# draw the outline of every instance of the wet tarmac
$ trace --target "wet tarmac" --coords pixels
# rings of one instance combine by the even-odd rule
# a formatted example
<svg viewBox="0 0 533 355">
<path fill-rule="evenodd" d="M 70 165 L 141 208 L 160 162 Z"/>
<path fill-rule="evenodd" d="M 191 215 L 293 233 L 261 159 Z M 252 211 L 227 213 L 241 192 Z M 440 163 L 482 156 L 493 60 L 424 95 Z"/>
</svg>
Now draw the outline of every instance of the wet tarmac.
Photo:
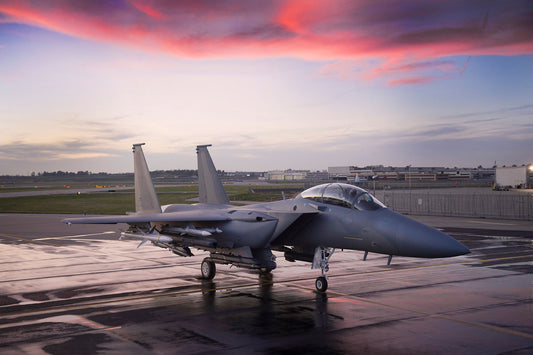
<svg viewBox="0 0 533 355">
<path fill-rule="evenodd" d="M 485 228 L 469 229 L 459 222 L 456 228 L 452 219 L 446 219 L 445 230 L 472 250 L 471 254 L 455 258 L 437 259 L 393 258 L 391 266 L 386 266 L 387 256 L 372 254 L 363 262 L 363 251 L 338 251 L 332 256 L 328 292 L 319 294 L 313 287 L 319 272 L 303 262 L 289 263 L 278 253 L 278 268 L 270 274 L 262 275 L 253 271 L 217 265 L 217 277 L 212 281 L 201 281 L 199 267 L 205 253 L 199 252 L 193 258 L 182 258 L 162 249 L 146 245 L 136 249 L 138 243 L 118 241 L 119 226 L 66 226 L 59 223 L 63 215 L 0 215 L 0 354 L 53 354 L 134 353 L 138 354 L 255 353 L 287 354 L 300 353 L 332 354 L 355 353 L 383 353 L 406 354 L 418 353 L 467 354 L 533 353 L 533 316 L 532 289 L 533 231 L 526 224 L 523 230 L 509 230 L 495 222 L 485 221 Z"/>
</svg>

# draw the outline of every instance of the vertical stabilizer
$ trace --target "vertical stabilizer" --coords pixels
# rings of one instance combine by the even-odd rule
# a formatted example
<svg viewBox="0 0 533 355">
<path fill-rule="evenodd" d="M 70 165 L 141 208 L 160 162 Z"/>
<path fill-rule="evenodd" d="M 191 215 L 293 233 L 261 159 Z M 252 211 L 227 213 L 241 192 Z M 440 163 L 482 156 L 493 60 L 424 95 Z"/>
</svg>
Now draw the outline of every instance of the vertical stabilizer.
<svg viewBox="0 0 533 355">
<path fill-rule="evenodd" d="M 199 145 L 197 148 L 198 168 L 199 190 L 199 203 L 229 204 L 229 200 L 221 182 L 217 175 L 216 170 L 207 148 L 212 145 Z"/>
<path fill-rule="evenodd" d="M 135 202 L 136 212 L 139 213 L 161 213 L 161 208 L 151 178 L 142 148 L 143 143 L 133 145 L 134 163 Z"/>
</svg>

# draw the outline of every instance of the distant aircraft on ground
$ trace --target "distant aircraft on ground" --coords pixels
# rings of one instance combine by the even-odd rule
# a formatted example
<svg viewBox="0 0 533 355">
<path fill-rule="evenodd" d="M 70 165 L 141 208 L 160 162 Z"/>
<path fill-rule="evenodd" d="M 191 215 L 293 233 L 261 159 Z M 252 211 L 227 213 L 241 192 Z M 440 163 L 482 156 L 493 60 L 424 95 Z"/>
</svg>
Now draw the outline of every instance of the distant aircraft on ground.
<svg viewBox="0 0 533 355">
<path fill-rule="evenodd" d="M 292 199 L 237 207 L 231 205 L 214 166 L 206 145 L 197 146 L 199 188 L 199 204 L 174 204 L 161 207 L 152 182 L 141 144 L 133 144 L 136 213 L 127 215 L 68 218 L 62 221 L 68 224 L 106 224 L 129 223 L 129 229 L 121 234 L 121 239 L 141 239 L 139 246 L 149 241 L 156 246 L 168 249 L 179 256 L 193 256 L 190 247 L 210 252 L 210 256 L 204 259 L 200 268 L 203 279 L 212 279 L 216 272 L 216 263 L 233 265 L 268 272 L 276 268 L 275 256 L 272 251 L 282 251 L 286 260 L 312 262 L 312 268 L 321 269 L 321 276 L 316 279 L 315 285 L 318 291 L 326 291 L 330 259 L 335 249 L 364 250 L 364 261 L 369 252 L 389 255 L 388 265 L 393 255 L 426 258 L 451 257 L 469 253 L 466 247 L 451 237 L 437 230 L 390 210 L 365 190 L 352 185 L 340 183 L 329 183 L 311 187 Z"/>
</svg>

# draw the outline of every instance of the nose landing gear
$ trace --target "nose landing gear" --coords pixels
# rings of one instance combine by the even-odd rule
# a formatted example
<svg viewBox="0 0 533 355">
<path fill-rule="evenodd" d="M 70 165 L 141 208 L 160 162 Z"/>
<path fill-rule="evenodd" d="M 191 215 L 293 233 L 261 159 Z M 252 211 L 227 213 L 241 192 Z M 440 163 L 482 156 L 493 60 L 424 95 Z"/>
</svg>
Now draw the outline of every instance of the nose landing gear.
<svg viewBox="0 0 533 355">
<path fill-rule="evenodd" d="M 328 284 L 327 280 L 328 278 L 326 274 L 329 270 L 329 260 L 335 250 L 334 248 L 320 247 L 316 247 L 314 255 L 312 269 L 320 268 L 322 275 L 316 279 L 315 284 L 316 289 L 320 292 L 324 292 L 328 289 Z"/>
<path fill-rule="evenodd" d="M 316 279 L 315 284 L 316 289 L 321 292 L 325 292 L 327 289 L 328 285 L 327 280 L 325 276 L 321 276 Z"/>
</svg>

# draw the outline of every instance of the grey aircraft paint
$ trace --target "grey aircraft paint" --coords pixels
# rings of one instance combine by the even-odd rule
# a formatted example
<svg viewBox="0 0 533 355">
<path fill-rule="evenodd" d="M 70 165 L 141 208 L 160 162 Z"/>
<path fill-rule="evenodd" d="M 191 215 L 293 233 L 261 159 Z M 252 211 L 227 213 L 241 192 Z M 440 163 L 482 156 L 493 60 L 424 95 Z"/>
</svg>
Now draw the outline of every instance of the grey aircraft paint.
<svg viewBox="0 0 533 355">
<path fill-rule="evenodd" d="M 199 203 L 205 203 L 222 204 L 229 205 L 230 203 L 226 193 L 220 180 L 217 176 L 217 172 L 207 149 L 210 145 L 199 145 L 197 148 L 198 174 L 199 192 Z"/>
<path fill-rule="evenodd" d="M 211 255 L 202 262 L 201 270 L 203 278 L 212 279 L 216 272 L 215 263 L 230 264 L 237 266 L 268 271 L 277 268 L 272 250 L 284 252 L 285 259 L 312 262 L 313 268 L 320 268 L 322 272 L 315 285 L 320 292 L 327 289 L 327 272 L 329 268 L 329 260 L 336 249 L 360 250 L 370 252 L 389 255 L 389 264 L 393 255 L 427 258 L 452 257 L 469 253 L 468 249 L 450 236 L 388 209 L 365 190 L 349 184 L 332 183 L 315 186 L 303 192 L 293 199 L 238 207 L 230 205 L 226 193 L 218 176 L 206 145 L 197 146 L 200 203 L 192 205 L 170 205 L 161 210 L 140 143 L 133 146 L 134 158 L 136 213 L 130 215 L 72 218 L 64 219 L 63 223 L 76 224 L 128 223 L 130 228 L 122 234 L 121 239 L 141 239 L 141 245 L 148 241 L 157 246 L 168 249 L 181 256 L 192 256 L 191 248 L 209 251 Z"/>
<path fill-rule="evenodd" d="M 150 175 L 148 168 L 142 149 L 142 147 L 145 143 L 133 144 L 134 164 L 134 173 L 135 195 L 135 199 L 136 211 L 139 213 L 161 213 L 161 207 L 154 187 Z"/>
</svg>

